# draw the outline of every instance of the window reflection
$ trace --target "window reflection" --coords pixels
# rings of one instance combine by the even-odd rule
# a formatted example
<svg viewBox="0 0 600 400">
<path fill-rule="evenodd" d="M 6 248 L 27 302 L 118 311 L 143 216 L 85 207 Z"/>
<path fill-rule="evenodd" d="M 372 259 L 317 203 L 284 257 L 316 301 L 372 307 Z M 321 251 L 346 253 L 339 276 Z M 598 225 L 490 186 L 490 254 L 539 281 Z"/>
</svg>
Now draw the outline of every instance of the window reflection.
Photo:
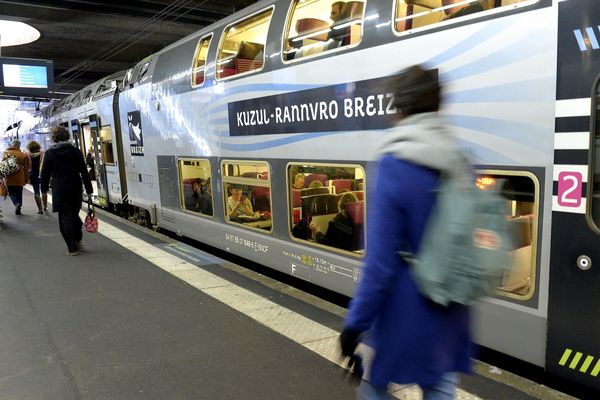
<svg viewBox="0 0 600 400">
<path fill-rule="evenodd" d="M 271 202 L 271 185 L 267 163 L 248 161 L 229 161 L 222 164 L 223 193 L 226 219 L 230 222 L 240 224 L 246 227 L 270 231 L 272 227 Z"/>
<path fill-rule="evenodd" d="M 529 0 L 503 0 L 499 1 L 495 0 L 397 0 L 396 2 L 394 27 L 396 31 L 401 32 L 422 27 L 479 13 L 501 7 L 505 7 Z"/>
<path fill-rule="evenodd" d="M 208 160 L 190 159 L 179 159 L 178 164 L 180 180 L 180 190 L 181 206 L 184 210 L 209 216 L 213 215 L 212 181 L 210 164 Z"/>
<path fill-rule="evenodd" d="M 290 202 L 289 206 L 291 235 L 297 239 L 338 249 L 350 251 L 356 254 L 362 254 L 364 250 L 364 214 L 365 210 L 364 181 L 364 171 L 361 166 L 351 165 L 332 165 L 290 164 L 287 169 Z"/>
<path fill-rule="evenodd" d="M 506 215 L 516 241 L 515 246 L 511 253 L 513 262 L 511 269 L 505 272 L 501 285 L 498 289 L 503 292 L 523 298 L 530 298 L 534 291 L 535 264 L 537 244 L 538 196 L 538 190 L 536 182 L 532 176 L 521 175 L 516 172 L 511 172 L 516 175 L 500 173 L 481 174 L 477 176 L 476 185 L 480 190 L 491 190 L 497 192 L 506 199 Z"/>
<path fill-rule="evenodd" d="M 364 1 L 343 1 L 321 0 L 310 2 L 299 0 L 294 3 L 287 34 L 284 40 L 284 60 L 298 59 L 307 56 L 326 52 L 334 49 L 356 44 L 360 42 L 362 35 L 362 27 L 365 5 Z"/>
</svg>

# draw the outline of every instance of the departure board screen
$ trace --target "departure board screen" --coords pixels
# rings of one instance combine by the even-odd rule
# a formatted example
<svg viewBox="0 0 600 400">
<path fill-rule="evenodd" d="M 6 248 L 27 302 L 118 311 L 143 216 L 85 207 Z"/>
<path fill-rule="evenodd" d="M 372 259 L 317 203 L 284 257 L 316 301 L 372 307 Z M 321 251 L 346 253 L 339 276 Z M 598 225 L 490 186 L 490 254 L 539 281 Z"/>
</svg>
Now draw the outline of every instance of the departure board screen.
<svg viewBox="0 0 600 400">
<path fill-rule="evenodd" d="M 8 87 L 23 88 L 41 88 L 48 89 L 47 68 L 44 66 L 9 64 L 2 64 L 4 82 L 4 86 Z"/>
</svg>

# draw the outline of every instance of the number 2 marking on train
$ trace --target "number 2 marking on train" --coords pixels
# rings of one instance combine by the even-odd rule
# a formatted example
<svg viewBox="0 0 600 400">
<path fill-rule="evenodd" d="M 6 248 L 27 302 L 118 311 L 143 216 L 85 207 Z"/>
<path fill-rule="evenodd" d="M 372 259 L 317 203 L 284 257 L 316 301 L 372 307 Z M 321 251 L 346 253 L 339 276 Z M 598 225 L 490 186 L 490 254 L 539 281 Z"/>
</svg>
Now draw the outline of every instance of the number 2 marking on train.
<svg viewBox="0 0 600 400">
<path fill-rule="evenodd" d="M 560 172 L 558 179 L 558 204 L 567 207 L 579 207 L 581 204 L 581 200 L 582 174 L 578 172 Z"/>
</svg>

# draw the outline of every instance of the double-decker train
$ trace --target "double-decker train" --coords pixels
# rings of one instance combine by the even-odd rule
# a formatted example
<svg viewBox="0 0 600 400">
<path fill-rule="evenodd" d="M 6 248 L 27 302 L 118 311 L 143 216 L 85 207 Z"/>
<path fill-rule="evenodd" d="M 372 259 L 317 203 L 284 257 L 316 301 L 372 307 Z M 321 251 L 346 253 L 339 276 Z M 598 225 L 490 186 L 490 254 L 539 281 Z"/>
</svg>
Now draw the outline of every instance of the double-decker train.
<svg viewBox="0 0 600 400">
<path fill-rule="evenodd" d="M 477 343 L 543 367 L 555 374 L 600 389 L 600 242 L 600 157 L 600 128 L 596 125 L 600 96 L 600 7 L 592 0 L 392 0 L 337 1 L 327 0 L 265 0 L 204 28 L 138 63 L 130 70 L 116 73 L 43 110 L 43 124 L 66 126 L 84 155 L 92 154 L 98 205 L 126 212 L 133 217 L 350 296 L 361 276 L 361 260 L 369 249 L 364 234 L 368 221 L 364 212 L 378 147 L 394 121 L 388 79 L 404 67 L 419 63 L 436 70 L 444 88 L 443 114 L 463 146 L 470 151 L 478 166 L 477 185 L 483 190 L 500 190 L 507 199 L 508 217 L 520 240 L 513 252 L 513 264 L 495 295 L 476 304 L 475 335 Z M 344 208 L 353 225 L 344 231 L 330 229 L 339 210 Z M 309 221 L 319 227 L 320 235 L 307 229 Z"/>
</svg>

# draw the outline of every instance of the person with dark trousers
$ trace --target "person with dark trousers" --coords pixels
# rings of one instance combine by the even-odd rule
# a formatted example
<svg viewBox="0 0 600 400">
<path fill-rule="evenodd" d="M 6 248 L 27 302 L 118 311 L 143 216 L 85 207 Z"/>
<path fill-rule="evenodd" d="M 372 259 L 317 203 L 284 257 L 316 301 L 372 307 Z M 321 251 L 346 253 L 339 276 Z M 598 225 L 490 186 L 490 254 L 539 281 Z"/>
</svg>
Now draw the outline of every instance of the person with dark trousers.
<svg viewBox="0 0 600 400">
<path fill-rule="evenodd" d="M 419 66 L 414 66 L 400 72 L 395 78 L 392 89 L 398 122 L 382 139 L 376 179 L 369 195 L 367 237 L 369 246 L 362 277 L 350 305 L 340 340 L 342 354 L 356 361 L 355 349 L 363 338 L 373 347 L 375 355 L 370 365 L 368 381 L 363 380 L 358 389 L 358 399 L 389 399 L 388 386 L 393 383 L 401 384 L 416 383 L 422 388 L 424 400 L 448 400 L 456 398 L 457 372 L 470 372 L 471 339 L 470 334 L 470 307 L 457 303 L 450 303 L 448 308 L 433 302 L 420 292 L 407 263 L 398 253 L 407 250 L 417 255 L 427 221 L 435 204 L 441 174 L 446 175 L 461 152 L 448 127 L 439 114 L 440 90 L 436 71 L 428 71 Z"/>
<path fill-rule="evenodd" d="M 91 145 L 85 159 L 86 165 L 87 165 L 89 174 L 92 181 L 96 180 L 95 165 L 94 151 L 92 146 Z"/>
<path fill-rule="evenodd" d="M 53 212 L 58 212 L 60 231 L 67 245 L 69 255 L 73 256 L 78 255 L 83 248 L 82 243 L 82 228 L 83 224 L 79 216 L 82 203 L 82 181 L 89 199 L 93 191 L 91 180 L 82 154 L 70 141 L 69 133 L 64 127 L 58 126 L 52 129 L 51 137 L 55 144 L 46 151 L 43 162 L 41 178 L 41 191 L 47 194 L 51 182 L 53 201 Z"/>
<path fill-rule="evenodd" d="M 39 143 L 35 141 L 30 141 L 26 146 L 29 152 L 29 156 L 31 161 L 31 169 L 29 173 L 29 181 L 34 191 L 34 198 L 40 215 L 47 211 L 47 193 L 41 196 L 40 185 L 40 176 L 41 160 L 43 160 L 43 152 Z"/>
<path fill-rule="evenodd" d="M 21 143 L 18 139 L 14 139 L 4 153 L 2 158 L 3 160 L 10 156 L 12 156 L 16 158 L 19 165 L 19 170 L 13 174 L 5 178 L 5 184 L 8 190 L 9 196 L 15 208 L 15 215 L 22 215 L 21 211 L 23 202 L 23 187 L 27 184 L 29 180 L 30 160 L 27 154 L 20 150 Z"/>
</svg>

